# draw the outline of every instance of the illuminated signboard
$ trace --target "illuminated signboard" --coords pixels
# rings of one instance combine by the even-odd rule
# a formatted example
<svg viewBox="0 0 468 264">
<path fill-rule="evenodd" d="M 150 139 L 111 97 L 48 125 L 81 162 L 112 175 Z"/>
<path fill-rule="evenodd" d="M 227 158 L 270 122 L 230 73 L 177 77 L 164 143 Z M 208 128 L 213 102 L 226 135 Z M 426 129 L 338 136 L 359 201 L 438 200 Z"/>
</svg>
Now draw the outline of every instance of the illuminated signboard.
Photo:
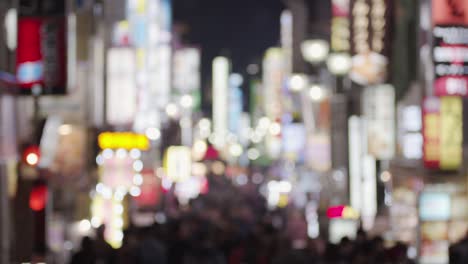
<svg viewBox="0 0 468 264">
<path fill-rule="evenodd" d="M 165 167 L 166 174 L 169 179 L 175 182 L 181 182 L 186 180 L 190 178 L 191 176 L 192 161 L 191 156 L 191 150 L 189 147 L 181 146 L 172 146 L 168 148 L 165 156 L 164 169 Z"/>
<path fill-rule="evenodd" d="M 432 14 L 434 27 L 433 30 L 433 57 L 435 74 L 434 89 L 435 96 L 449 96 L 453 95 L 460 96 L 468 96 L 468 7 L 464 1 L 432 0 Z"/>
<path fill-rule="evenodd" d="M 394 156 L 395 148 L 395 92 L 393 86 L 389 85 L 380 85 L 368 87 L 364 90 L 363 111 L 367 122 L 367 126 L 368 140 L 367 138 L 368 153 L 378 159 L 385 160 L 389 160 Z"/>
<path fill-rule="evenodd" d="M 132 124 L 135 116 L 137 105 L 136 69 L 136 59 L 135 52 L 129 48 L 112 48 L 108 50 L 107 59 L 107 89 L 106 98 L 107 120 L 110 125 L 121 125 Z"/>
<path fill-rule="evenodd" d="M 460 167 L 462 160 L 462 140 L 463 142 L 462 129 L 463 122 L 462 113 L 462 99 L 458 97 L 443 97 L 439 98 L 433 97 L 425 99 L 423 107 L 423 125 L 424 147 L 423 151 L 424 155 L 424 161 L 425 167 L 432 169 L 455 170 Z"/>
<path fill-rule="evenodd" d="M 66 92 L 67 76 L 66 49 L 65 8 L 63 1 L 27 0 L 21 0 L 19 4 L 18 34 L 16 56 L 16 73 L 17 79 L 21 88 L 21 93 L 30 94 L 32 86 L 39 85 L 42 87 L 42 94 L 63 94 Z"/>
<path fill-rule="evenodd" d="M 224 140 L 228 130 L 228 91 L 229 83 L 228 83 L 230 63 L 228 59 L 224 57 L 216 57 L 213 62 L 213 116 L 214 132 L 218 139 L 215 143 L 216 147 L 223 147 L 225 143 Z"/>
<path fill-rule="evenodd" d="M 445 221 L 450 219 L 451 211 L 451 201 L 450 194 L 442 192 L 438 193 L 434 192 L 423 192 L 420 197 L 419 202 L 419 209 L 420 219 L 423 221 Z M 433 209 L 438 208 L 435 210 Z"/>
<path fill-rule="evenodd" d="M 352 68 L 350 74 L 350 78 L 355 82 L 362 85 L 377 84 L 385 82 L 387 78 L 387 74 L 388 60 L 390 48 L 386 43 L 390 43 L 389 28 L 390 23 L 388 21 L 392 11 L 391 4 L 392 1 L 386 0 L 351 0 L 350 9 L 351 19 L 350 23 L 351 41 L 351 51 L 353 55 L 352 62 Z"/>
<path fill-rule="evenodd" d="M 150 143 L 148 139 L 145 135 L 128 132 L 103 132 L 98 137 L 98 144 L 101 149 L 125 149 L 129 150 L 131 149 L 148 150 L 150 146 Z"/>
<path fill-rule="evenodd" d="M 353 219 L 358 219 L 359 217 L 359 212 L 353 208 L 349 206 L 341 205 L 337 205 L 339 206 L 333 206 L 328 208 L 327 211 L 327 217 L 331 219 L 334 218 Z"/>
</svg>

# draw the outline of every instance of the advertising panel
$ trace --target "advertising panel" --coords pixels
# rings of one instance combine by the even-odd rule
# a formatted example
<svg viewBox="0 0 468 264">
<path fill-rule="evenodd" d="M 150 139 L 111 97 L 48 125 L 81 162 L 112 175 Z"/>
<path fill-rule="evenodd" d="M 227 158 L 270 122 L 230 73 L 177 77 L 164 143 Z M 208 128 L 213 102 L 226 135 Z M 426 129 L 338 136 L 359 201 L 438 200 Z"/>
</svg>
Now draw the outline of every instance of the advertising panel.
<svg viewBox="0 0 468 264">
<path fill-rule="evenodd" d="M 462 160 L 463 123 L 462 112 L 462 99 L 458 97 L 443 97 L 439 98 L 433 97 L 424 99 L 423 112 L 424 161 L 425 167 L 432 169 L 451 170 L 455 170 L 460 167 Z"/>
<path fill-rule="evenodd" d="M 106 112 L 107 116 L 106 117 L 109 124 L 114 125 L 123 125 L 132 124 L 135 116 L 137 105 L 136 71 L 136 65 L 135 54 L 133 50 L 128 48 L 112 48 L 108 50 L 107 59 L 107 77 Z"/>
<path fill-rule="evenodd" d="M 361 85 L 367 85 L 384 83 L 387 80 L 388 62 L 390 55 L 390 31 L 390 21 L 392 10 L 392 1 L 388 0 L 351 0 L 350 7 L 350 30 L 351 38 L 352 68 L 350 74 L 350 78 L 355 82 Z"/>
<path fill-rule="evenodd" d="M 191 171 L 192 166 L 191 151 L 190 147 L 180 146 L 172 146 L 168 148 L 165 157 L 165 166 L 164 166 L 166 173 L 167 177 L 172 181 L 176 182 L 180 182 L 184 181 L 188 179 L 192 176 Z"/>
<path fill-rule="evenodd" d="M 395 92 L 393 86 L 389 85 L 380 85 L 366 88 L 364 91 L 363 108 L 363 112 L 367 122 L 367 126 L 368 140 L 367 144 L 368 148 L 368 153 L 377 159 L 388 160 L 394 156 L 395 148 Z"/>
<path fill-rule="evenodd" d="M 468 2 L 463 0 L 432 0 L 433 38 L 433 57 L 435 74 L 434 87 L 434 94 L 437 96 L 468 96 Z"/>
<path fill-rule="evenodd" d="M 66 30 L 65 7 L 63 1 L 29 0 L 20 0 L 19 13 L 16 58 L 16 76 L 23 94 L 30 94 L 33 86 L 38 85 L 42 86 L 42 94 L 65 94 L 67 84 L 66 37 Z"/>
</svg>

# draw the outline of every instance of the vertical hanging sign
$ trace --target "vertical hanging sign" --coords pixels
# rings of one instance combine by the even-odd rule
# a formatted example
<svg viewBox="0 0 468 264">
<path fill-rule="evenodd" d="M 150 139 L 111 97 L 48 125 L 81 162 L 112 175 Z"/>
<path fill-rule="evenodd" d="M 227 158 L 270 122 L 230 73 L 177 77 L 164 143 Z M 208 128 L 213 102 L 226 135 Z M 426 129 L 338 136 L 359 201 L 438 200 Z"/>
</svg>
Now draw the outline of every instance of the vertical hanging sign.
<svg viewBox="0 0 468 264">
<path fill-rule="evenodd" d="M 352 61 L 352 68 L 350 74 L 350 78 L 355 82 L 361 85 L 368 85 L 384 83 L 388 77 L 388 62 L 390 55 L 390 46 L 386 43 L 391 43 L 390 38 L 390 20 L 392 8 L 390 0 L 351 0 L 350 11 L 351 52 L 353 56 Z"/>
</svg>

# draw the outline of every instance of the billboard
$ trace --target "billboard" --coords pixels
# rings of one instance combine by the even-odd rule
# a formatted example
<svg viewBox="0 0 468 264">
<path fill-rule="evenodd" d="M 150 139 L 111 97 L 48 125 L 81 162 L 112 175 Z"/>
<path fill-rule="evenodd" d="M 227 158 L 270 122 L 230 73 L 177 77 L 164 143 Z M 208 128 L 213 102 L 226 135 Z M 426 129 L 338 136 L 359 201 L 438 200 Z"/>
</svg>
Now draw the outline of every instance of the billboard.
<svg viewBox="0 0 468 264">
<path fill-rule="evenodd" d="M 462 111 L 463 113 L 462 100 L 460 97 L 427 97 L 423 103 L 423 132 L 424 146 L 423 150 L 425 167 L 430 169 L 455 170 L 459 168 L 462 161 L 463 124 Z"/>
<path fill-rule="evenodd" d="M 16 57 L 16 74 L 19 85 L 23 94 L 30 94 L 33 87 L 40 84 L 42 90 L 42 94 L 62 94 L 66 93 L 67 79 L 67 58 L 65 6 L 63 1 L 27 0 L 21 0 L 19 4 L 19 12 Z"/>
</svg>

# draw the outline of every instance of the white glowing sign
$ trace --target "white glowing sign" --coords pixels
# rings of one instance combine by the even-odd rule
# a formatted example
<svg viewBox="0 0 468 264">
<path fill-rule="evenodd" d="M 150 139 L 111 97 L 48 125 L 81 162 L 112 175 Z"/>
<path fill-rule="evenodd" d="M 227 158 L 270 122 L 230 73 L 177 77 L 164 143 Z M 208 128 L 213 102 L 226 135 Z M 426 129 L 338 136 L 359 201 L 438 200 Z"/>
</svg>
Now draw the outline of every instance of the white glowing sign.
<svg viewBox="0 0 468 264">
<path fill-rule="evenodd" d="M 107 93 L 106 100 L 107 120 L 109 124 L 117 125 L 132 124 L 136 111 L 137 95 L 135 75 L 136 71 L 135 58 L 134 50 L 127 48 L 112 48 L 108 50 L 107 59 Z"/>
<path fill-rule="evenodd" d="M 224 139 L 227 132 L 228 126 L 228 89 L 229 67 L 229 59 L 222 57 L 216 57 L 213 62 L 213 114 L 214 132 L 218 139 L 216 145 L 221 147 L 224 146 Z"/>
</svg>

